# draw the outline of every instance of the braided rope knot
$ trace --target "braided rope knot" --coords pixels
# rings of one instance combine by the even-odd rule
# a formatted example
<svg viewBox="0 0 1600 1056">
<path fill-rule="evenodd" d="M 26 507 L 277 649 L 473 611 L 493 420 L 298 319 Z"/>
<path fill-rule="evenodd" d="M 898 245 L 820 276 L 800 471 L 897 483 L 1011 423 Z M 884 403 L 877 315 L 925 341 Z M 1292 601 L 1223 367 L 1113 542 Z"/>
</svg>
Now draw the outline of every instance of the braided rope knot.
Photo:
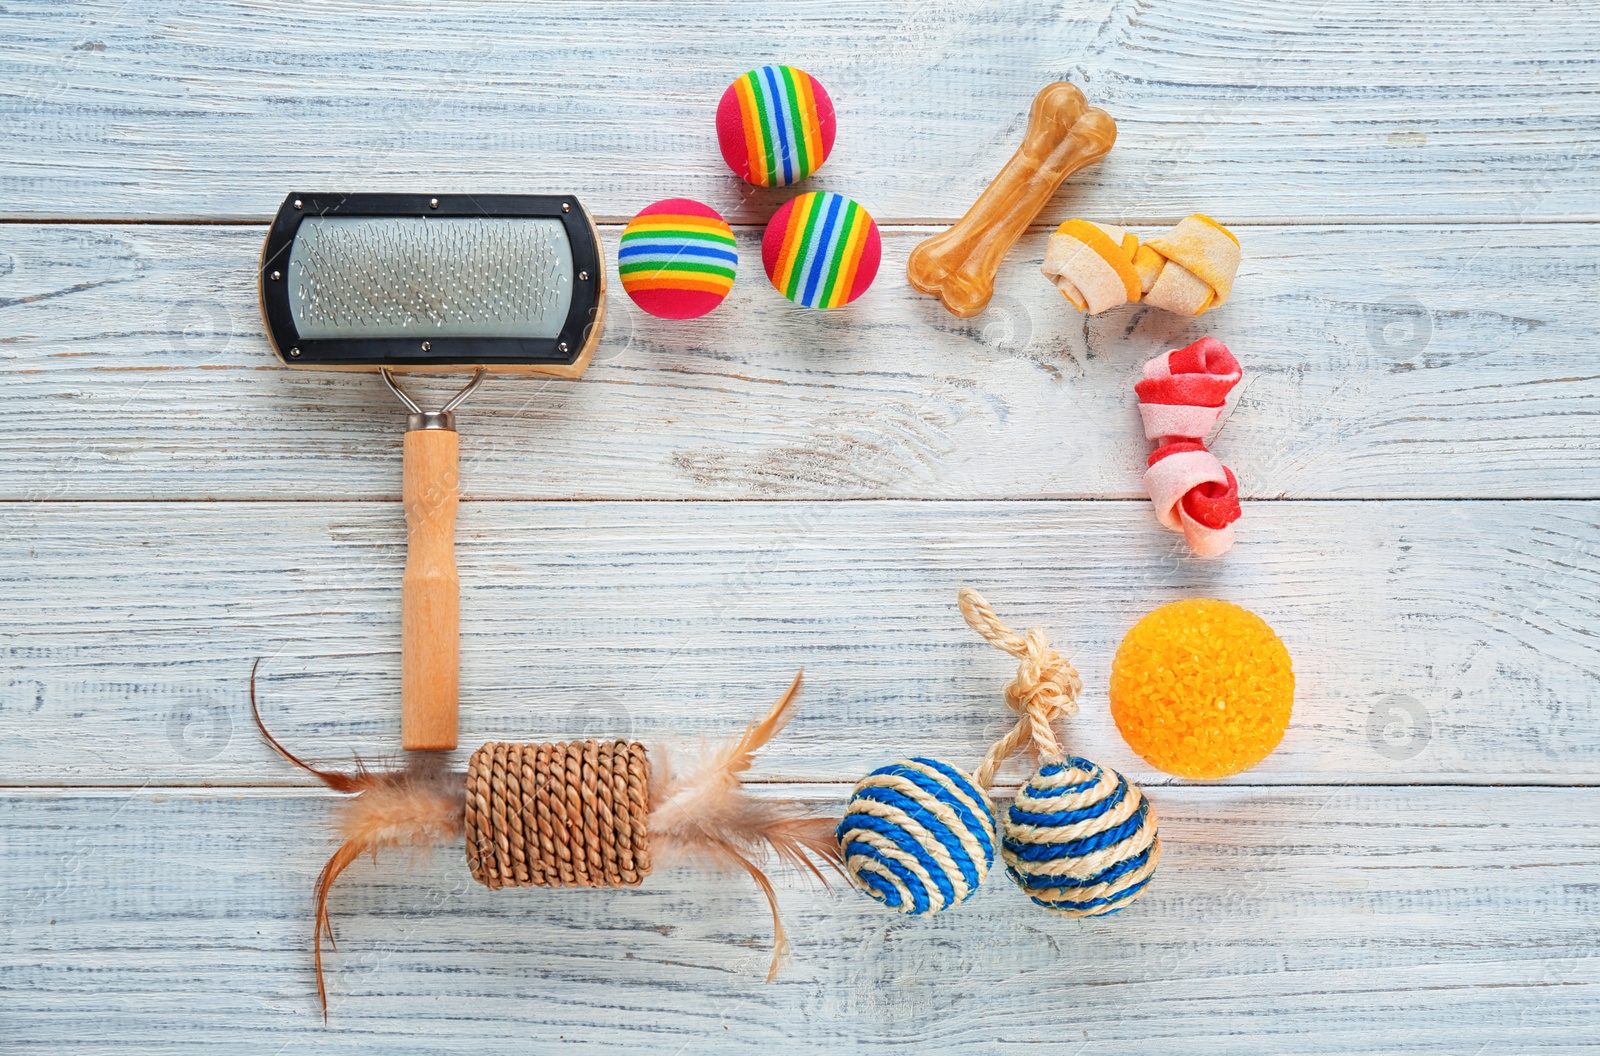
<svg viewBox="0 0 1600 1056">
<path fill-rule="evenodd" d="M 1050 646 L 1043 630 L 1035 627 L 1020 635 L 1002 621 L 977 590 L 964 586 L 959 593 L 959 604 L 967 624 L 983 638 L 1019 660 L 1017 674 L 1005 691 L 1006 704 L 1019 715 L 1017 725 L 991 748 L 974 775 L 980 787 L 987 789 L 1003 760 L 1025 744 L 1031 743 L 1043 762 L 1061 762 L 1065 757 L 1054 728 L 1056 722 L 1076 714 L 1083 683 L 1076 669 Z"/>
<path fill-rule="evenodd" d="M 1061 759 L 1062 753 L 1054 731 L 1054 723 L 1076 715 L 1083 683 L 1076 669 L 1051 647 L 1041 629 L 1033 628 L 1026 632 L 1016 676 L 1005 688 L 1005 699 L 1008 706 L 1029 723 L 1029 737 L 1042 756 L 1052 760 Z"/>
</svg>

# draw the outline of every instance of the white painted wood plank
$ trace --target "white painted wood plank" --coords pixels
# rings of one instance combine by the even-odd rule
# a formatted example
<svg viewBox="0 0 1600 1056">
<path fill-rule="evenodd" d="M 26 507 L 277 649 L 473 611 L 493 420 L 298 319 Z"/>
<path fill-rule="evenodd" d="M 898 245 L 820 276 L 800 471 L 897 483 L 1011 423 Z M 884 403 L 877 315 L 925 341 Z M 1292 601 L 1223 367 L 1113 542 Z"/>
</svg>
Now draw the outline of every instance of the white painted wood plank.
<svg viewBox="0 0 1600 1056">
<path fill-rule="evenodd" d="M 1024 905 L 1002 879 L 960 913 L 932 922 L 889 921 L 855 897 L 785 890 L 798 962 L 766 987 L 764 909 L 742 880 L 666 874 L 642 892 L 491 895 L 468 882 L 456 856 L 359 867 L 337 897 L 333 1029 L 316 1020 L 306 944 L 309 887 L 326 849 L 327 795 L 257 786 L 298 782 L 249 729 L 242 678 L 264 654 L 269 719 L 296 746 L 327 760 L 386 756 L 395 745 L 401 519 L 388 502 L 0 502 L 0 782 L 140 785 L 106 790 L 7 789 L 0 812 L 0 1049 L 22 1051 L 456 1050 L 865 1051 L 1589 1051 L 1600 1020 L 1595 960 L 1596 789 L 1354 787 L 1427 782 L 1591 785 L 1600 760 L 1595 502 L 1252 502 L 1229 560 L 1201 566 L 1135 502 L 468 503 L 463 510 L 468 747 L 488 737 L 725 735 L 806 664 L 808 707 L 759 767 L 764 790 L 836 806 L 857 774 L 910 750 L 972 760 L 1004 726 L 997 694 L 1011 667 L 959 624 L 953 587 L 973 581 L 1008 615 L 1048 625 L 1090 685 L 1069 743 L 1156 786 L 1109 726 L 1102 692 L 1123 629 L 1160 600 L 1211 593 L 1256 607 L 1284 632 L 1302 680 L 1297 719 L 1281 752 L 1231 786 L 1155 788 L 1168 854 L 1151 897 L 1111 922 L 1057 922 Z M 709 115 L 727 78 L 760 61 L 794 61 L 820 74 L 842 104 L 840 148 L 815 185 L 855 195 L 885 221 L 957 216 L 1010 152 L 1036 87 L 1068 75 L 1119 118 L 1121 142 L 1046 212 L 1164 223 L 1198 208 L 1240 225 L 1248 253 L 1237 299 L 1199 326 L 1133 310 L 1083 324 L 1035 276 L 1043 229 L 1017 249 L 989 317 L 958 324 L 903 287 L 903 256 L 927 228 L 889 227 L 880 286 L 857 308 L 827 320 L 788 309 L 761 282 L 752 226 L 741 229 L 747 273 L 725 310 L 694 328 L 620 311 L 590 385 L 497 383 L 465 415 L 469 494 L 485 499 L 1135 498 L 1142 453 L 1129 386 L 1144 357 L 1206 331 L 1225 337 L 1255 371 L 1217 446 L 1254 498 L 1596 498 L 1595 225 L 1454 226 L 1436 222 L 1600 218 L 1593 98 L 1600 87 L 1600 20 L 1578 4 L 1333 1 L 1308 13 L 1257 0 L 1086 3 L 1046 13 L 1027 3 L 462 4 L 429 16 L 376 4 L 7 3 L 0 10 L 0 217 L 263 219 L 291 186 L 573 190 L 612 220 L 667 192 L 703 197 L 746 225 L 763 221 L 789 192 L 750 192 L 723 171 Z M 268 359 L 250 286 L 259 228 L 0 225 L 1 499 L 392 499 L 398 491 L 398 416 L 369 381 L 288 374 Z"/>
<path fill-rule="evenodd" d="M 1600 224 L 1499 227 L 1252 227 L 1242 232 L 1248 256 L 1233 301 L 1196 322 L 1151 309 L 1125 308 L 1085 323 L 1036 272 L 1048 233 L 1036 230 L 1012 256 L 990 314 L 961 323 L 904 284 L 904 258 L 926 229 L 891 229 L 880 281 L 857 305 L 826 315 L 790 307 L 763 279 L 755 230 L 742 230 L 743 276 L 726 305 L 699 324 L 668 323 L 643 315 L 619 292 L 596 364 L 581 384 L 496 378 L 462 410 L 465 492 L 481 498 L 961 498 L 1138 497 L 1146 452 L 1131 387 L 1147 357 L 1210 332 L 1230 342 L 1247 369 L 1241 397 L 1214 446 L 1250 497 L 1596 497 L 1600 474 L 1600 377 L 1594 355 L 1600 300 L 1583 294 L 1594 286 Z M 0 371 L 8 407 L 0 422 L 0 496 L 16 498 L 398 497 L 402 411 L 375 378 L 286 371 L 263 339 L 253 280 L 261 230 L 207 227 L 0 225 Z"/>
<path fill-rule="evenodd" d="M 1226 219 L 1538 219 L 1600 216 L 1594 97 L 1600 86 L 1600 20 L 1587 4 L 1516 0 L 1488 5 L 1459 0 L 1401 7 L 1383 0 L 1328 0 L 1309 11 L 1268 0 L 1186 0 L 1155 5 L 1103 0 L 1047 8 L 1029 0 L 974 4 L 920 0 L 754 5 L 721 0 L 588 4 L 459 2 L 445 11 L 368 2 L 198 5 L 132 0 L 59 5 L 45 0 L 9 0 L 0 16 L 1 214 L 12 217 L 267 217 L 291 188 L 577 192 L 602 214 L 625 216 L 664 194 L 697 196 L 740 219 L 765 220 L 786 194 L 750 190 L 729 175 L 717 152 L 712 119 L 720 92 L 735 75 L 766 61 L 792 62 L 819 76 L 841 111 L 836 150 L 813 185 L 855 195 L 880 218 L 958 217 L 1017 144 L 1032 95 L 1049 80 L 1070 77 L 1119 120 L 1119 144 L 1104 164 L 1078 178 L 1049 214 L 1174 218 L 1199 210 Z"/>
<path fill-rule="evenodd" d="M 1110 660 L 1126 628 L 1159 603 L 1187 596 L 1221 596 L 1256 610 L 1281 632 L 1296 662 L 1298 708 L 1283 746 L 1241 783 L 1588 782 L 1600 771 L 1600 642 L 1592 632 L 1600 589 L 1600 503 L 1247 503 L 1236 549 L 1220 562 L 1199 562 L 1155 522 L 1147 503 L 468 503 L 462 505 L 459 553 L 464 585 L 462 743 L 592 736 L 728 736 L 773 699 L 800 666 L 809 680 L 803 714 L 760 764 L 763 779 L 851 781 L 891 758 L 924 751 L 972 765 L 1008 725 L 1001 694 L 1016 665 L 961 624 L 954 593 L 963 582 L 979 587 L 1015 626 L 1041 625 L 1085 676 L 1083 710 L 1066 732 L 1073 749 L 1152 783 L 1162 781 L 1118 737 L 1105 708 Z M 404 531 L 399 503 L 7 504 L 0 556 L 0 762 L 9 783 L 277 783 L 301 779 L 261 745 L 248 720 L 246 680 L 253 658 L 263 657 L 263 707 L 276 732 L 312 758 L 381 758 L 397 751 L 399 613 Z"/>
<path fill-rule="evenodd" d="M 0 834 L 0 911 L 7 953 L 0 963 L 8 1052 L 271 1052 L 303 1047 L 322 1052 L 579 1051 L 854 1053 L 1142 1051 L 1181 1054 L 1333 1052 L 1587 1053 L 1600 1026 L 1600 964 L 1593 955 L 1593 921 L 1600 910 L 1600 789 L 1287 788 L 1157 790 L 1165 853 L 1150 893 L 1125 913 L 1092 921 L 1057 920 L 1031 906 L 999 875 L 967 905 L 933 920 L 902 920 L 846 890 L 824 893 L 778 877 L 796 957 L 774 984 L 764 983 L 770 920 L 748 880 L 673 870 L 632 891 L 487 891 L 471 881 L 456 847 L 410 866 L 400 855 L 353 866 L 331 903 L 339 950 L 328 958 L 332 1018 L 324 1028 L 316 1007 L 309 948 L 312 879 L 328 851 L 332 796 L 289 791 L 6 792 Z M 837 810 L 844 788 L 779 788 Z"/>
</svg>

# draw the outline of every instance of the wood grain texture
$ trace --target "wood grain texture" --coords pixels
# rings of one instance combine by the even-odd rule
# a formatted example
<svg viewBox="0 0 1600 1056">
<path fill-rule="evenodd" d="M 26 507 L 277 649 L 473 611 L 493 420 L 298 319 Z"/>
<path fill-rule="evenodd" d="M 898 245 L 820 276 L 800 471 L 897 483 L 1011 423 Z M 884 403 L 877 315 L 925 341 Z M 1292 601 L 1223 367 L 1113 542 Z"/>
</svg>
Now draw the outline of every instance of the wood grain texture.
<svg viewBox="0 0 1600 1056">
<path fill-rule="evenodd" d="M 607 332 L 584 381 L 494 377 L 460 412 L 465 495 L 480 498 L 1139 498 L 1146 453 L 1132 387 L 1146 358 L 1209 333 L 1223 335 L 1245 366 L 1240 395 L 1214 446 L 1250 498 L 1600 497 L 1600 373 L 1593 364 L 1600 300 L 1582 294 L 1596 284 L 1600 224 L 1498 227 L 1253 227 L 1242 232 L 1247 254 L 1234 299 L 1197 321 L 1134 306 L 1085 320 L 1038 273 L 1048 233 L 1037 229 L 1013 251 L 988 314 L 961 322 L 904 284 L 905 256 L 928 229 L 890 229 L 879 282 L 855 305 L 826 314 L 794 308 L 761 275 L 756 231 L 740 230 L 744 275 L 723 307 L 695 325 L 654 320 L 614 295 Z M 213 227 L 5 226 L 0 261 L 0 367 L 9 409 L 0 419 L 0 497 L 23 498 L 399 498 L 403 410 L 374 377 L 283 370 L 263 337 L 253 281 L 261 231 Z M 614 262 L 617 228 L 603 238 Z"/>
<path fill-rule="evenodd" d="M 1245 1055 L 1335 1051 L 1589 1053 L 1600 984 L 1591 923 L 1600 911 L 1600 789 L 1327 788 L 1283 789 L 1171 788 L 1156 792 L 1165 854 L 1149 893 L 1125 913 L 1088 921 L 1059 920 L 1032 907 L 999 875 L 968 904 L 933 920 L 900 919 L 845 889 L 826 894 L 778 877 L 795 959 L 773 984 L 764 983 L 771 920 L 748 878 L 659 870 L 639 890 L 488 891 L 470 880 L 458 845 L 412 865 L 401 855 L 356 863 L 330 905 L 340 949 L 328 957 L 331 1016 L 325 1028 L 317 1009 L 309 958 L 311 882 L 328 851 L 331 795 L 285 791 L 5 793 L 0 904 L 8 955 L 1 964 L 8 1052 L 140 1052 L 619 1052 L 945 1053 L 1142 1052 Z M 775 788 L 838 810 L 845 788 Z"/>
<path fill-rule="evenodd" d="M 0 10 L 0 613 L 0 1052 L 362 1052 L 939 1053 L 1594 1053 L 1600 1017 L 1593 923 L 1600 908 L 1600 373 L 1593 347 L 1600 328 L 1600 16 L 1573 0 L 1276 3 L 1272 0 L 842 0 L 387 5 L 370 0 L 3 0 Z M 640 891 L 490 893 L 470 882 L 458 853 L 358 864 L 334 898 L 333 1022 L 321 1026 L 310 971 L 310 884 L 326 853 L 332 800 L 264 748 L 250 724 L 245 677 L 261 656 L 266 718 L 291 746 L 330 763 L 392 756 L 399 735 L 402 413 L 375 379 L 288 372 L 268 352 L 253 288 L 262 225 L 289 189 L 572 191 L 600 216 L 613 261 L 620 221 L 667 194 L 700 197 L 736 223 L 745 270 L 725 306 L 693 326 L 651 320 L 618 294 L 594 368 L 581 383 L 496 378 L 462 411 L 463 741 L 608 735 L 668 741 L 728 736 L 807 667 L 805 707 L 755 769 L 756 789 L 836 808 L 867 769 L 913 751 L 973 762 L 1006 725 L 999 694 L 1014 665 L 961 625 L 954 589 L 971 582 L 1017 625 L 1042 624 L 1089 686 L 1066 742 L 1150 786 L 1167 851 L 1150 896 L 1112 920 L 1062 922 L 1028 907 L 1002 877 L 966 907 L 930 922 L 891 919 L 858 897 L 780 885 L 797 959 L 775 985 L 763 985 L 770 921 L 746 879 L 662 872 Z M 1105 714 L 1109 658 L 1126 627 L 1162 600 L 1220 595 L 1262 612 L 1286 638 L 1300 681 L 1294 721 L 1280 751 L 1230 783 L 1171 783 L 1131 756 Z M 824 81 L 842 115 L 835 154 L 807 186 L 857 197 L 884 225 L 884 270 L 861 302 L 824 317 L 771 293 L 757 265 L 760 226 L 792 192 L 749 189 L 726 173 L 711 132 L 714 101 L 733 75 L 769 60 L 799 64 Z M 1069 180 L 1003 266 L 993 309 L 962 323 L 904 285 L 909 248 L 965 211 L 1020 141 L 1029 99 L 1066 77 L 1119 122 L 1112 154 Z M 1215 446 L 1247 495 L 1238 548 L 1219 563 L 1197 563 L 1150 516 L 1132 382 L 1145 358 L 1210 332 L 1238 352 L 1247 375 Z M 1231 303 L 1196 322 L 1134 307 L 1084 321 L 1036 274 L 1050 224 L 1072 215 L 1160 229 L 1197 210 L 1236 227 L 1246 259 Z"/>
<path fill-rule="evenodd" d="M 1258 611 L 1281 633 L 1295 661 L 1296 715 L 1282 747 L 1238 782 L 1591 782 L 1600 770 L 1600 651 L 1590 630 L 1600 595 L 1600 503 L 1247 503 L 1236 548 L 1222 562 L 1197 561 L 1152 518 L 1148 503 L 469 503 L 461 508 L 458 558 L 463 580 L 461 753 L 489 740 L 726 737 L 766 707 L 802 665 L 808 674 L 801 717 L 762 760 L 762 778 L 851 782 L 892 758 L 926 752 L 973 765 L 1010 722 L 1000 694 L 1016 663 L 966 629 L 955 606 L 958 585 L 976 585 L 1013 626 L 1041 625 L 1082 672 L 1088 689 L 1065 740 L 1076 751 L 1151 783 L 1166 781 L 1128 751 L 1105 707 L 1110 658 L 1126 629 L 1161 601 L 1218 595 Z M 260 743 L 247 712 L 247 673 L 261 656 L 263 712 L 279 737 L 314 759 L 385 758 L 398 746 L 400 584 L 406 539 L 399 505 L 299 503 L 4 505 L 8 539 L 0 550 L 0 729 L 10 783 L 277 783 L 304 780 Z"/>
<path fill-rule="evenodd" d="M 1600 162 L 1592 97 L 1600 85 L 1600 25 L 1576 3 L 1515 0 L 1489 5 L 1457 0 L 1401 8 L 1384 0 L 1327 0 L 1309 11 L 1268 0 L 1099 1 L 1044 7 L 1034 1 L 862 0 L 755 5 L 733 2 L 459 3 L 444 11 L 368 2 L 210 4 L 115 0 L 62 5 L 46 0 L 9 0 L 0 21 L 0 119 L 9 157 L 0 170 L 0 214 L 13 217 L 267 218 L 287 190 L 352 189 L 575 192 L 601 216 L 624 217 L 665 194 L 696 196 L 739 221 L 765 220 L 788 195 L 744 186 L 721 163 L 712 126 L 717 98 L 734 76 L 767 61 L 791 62 L 817 75 L 841 112 L 835 152 L 809 186 L 852 194 L 880 219 L 960 216 L 1017 145 L 1033 93 L 1055 79 L 1072 79 L 1119 122 L 1118 145 L 1104 164 L 1075 178 L 1048 215 L 1174 220 L 1198 209 L 1224 220 L 1599 218 Z"/>
</svg>

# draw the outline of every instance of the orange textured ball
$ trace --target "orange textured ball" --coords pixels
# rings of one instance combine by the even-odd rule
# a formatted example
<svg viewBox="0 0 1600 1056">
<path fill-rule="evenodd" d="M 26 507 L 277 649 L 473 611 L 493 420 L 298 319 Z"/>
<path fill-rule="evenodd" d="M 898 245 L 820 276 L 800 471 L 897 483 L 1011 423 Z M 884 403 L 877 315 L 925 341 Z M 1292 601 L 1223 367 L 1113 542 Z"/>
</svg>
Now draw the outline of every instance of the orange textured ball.
<svg viewBox="0 0 1600 1056">
<path fill-rule="evenodd" d="M 1262 618 L 1234 604 L 1214 599 L 1192 599 L 1164 605 L 1147 615 L 1128 632 L 1115 655 L 1110 684 L 1110 704 L 1113 717 L 1126 742 L 1151 765 L 1179 777 L 1213 779 L 1239 773 L 1257 764 L 1278 746 L 1288 725 L 1293 701 L 1294 679 L 1289 651 Z"/>
</svg>

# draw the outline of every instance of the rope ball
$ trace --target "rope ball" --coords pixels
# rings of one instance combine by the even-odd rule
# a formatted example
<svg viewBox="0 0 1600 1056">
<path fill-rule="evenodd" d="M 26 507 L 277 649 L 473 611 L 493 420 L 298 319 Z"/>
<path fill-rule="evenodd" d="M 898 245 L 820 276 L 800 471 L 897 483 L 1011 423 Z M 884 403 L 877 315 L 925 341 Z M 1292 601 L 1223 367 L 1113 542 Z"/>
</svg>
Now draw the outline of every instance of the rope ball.
<svg viewBox="0 0 1600 1056">
<path fill-rule="evenodd" d="M 986 793 L 960 768 L 929 758 L 911 758 L 875 770 L 857 785 L 836 831 L 848 876 L 861 891 L 889 908 L 912 915 L 937 913 L 969 899 L 988 876 L 996 858 L 997 828 L 993 807 Z"/>
<path fill-rule="evenodd" d="M 986 878 L 994 859 L 994 835 L 998 831 L 1006 872 L 1032 901 L 1053 913 L 1073 917 L 1105 915 L 1124 908 L 1144 893 L 1160 859 L 1157 816 L 1139 788 L 1115 771 L 1064 753 L 1053 724 L 1076 713 L 1083 682 L 1075 669 L 1050 646 L 1039 628 L 1020 635 L 999 619 L 978 592 L 963 587 L 959 605 L 968 624 L 988 642 L 1018 658 L 1018 673 L 1005 690 L 1004 699 L 1018 717 L 1016 725 L 990 749 L 971 777 L 950 763 L 920 757 L 876 770 L 857 785 L 837 832 L 848 877 L 862 892 L 893 910 L 918 915 L 942 911 L 969 899 Z M 1023 746 L 1032 746 L 1041 763 L 997 822 L 987 793 L 1004 759 Z"/>
<path fill-rule="evenodd" d="M 1044 762 L 1020 790 L 1005 815 L 1003 853 L 1007 873 L 1032 901 L 1050 911 L 1069 917 L 1105 915 L 1120 910 L 1139 896 L 1153 874 L 1161 854 L 1154 814 L 1140 789 L 1117 772 L 1081 758 L 1071 757 L 1059 762 Z"/>
</svg>

